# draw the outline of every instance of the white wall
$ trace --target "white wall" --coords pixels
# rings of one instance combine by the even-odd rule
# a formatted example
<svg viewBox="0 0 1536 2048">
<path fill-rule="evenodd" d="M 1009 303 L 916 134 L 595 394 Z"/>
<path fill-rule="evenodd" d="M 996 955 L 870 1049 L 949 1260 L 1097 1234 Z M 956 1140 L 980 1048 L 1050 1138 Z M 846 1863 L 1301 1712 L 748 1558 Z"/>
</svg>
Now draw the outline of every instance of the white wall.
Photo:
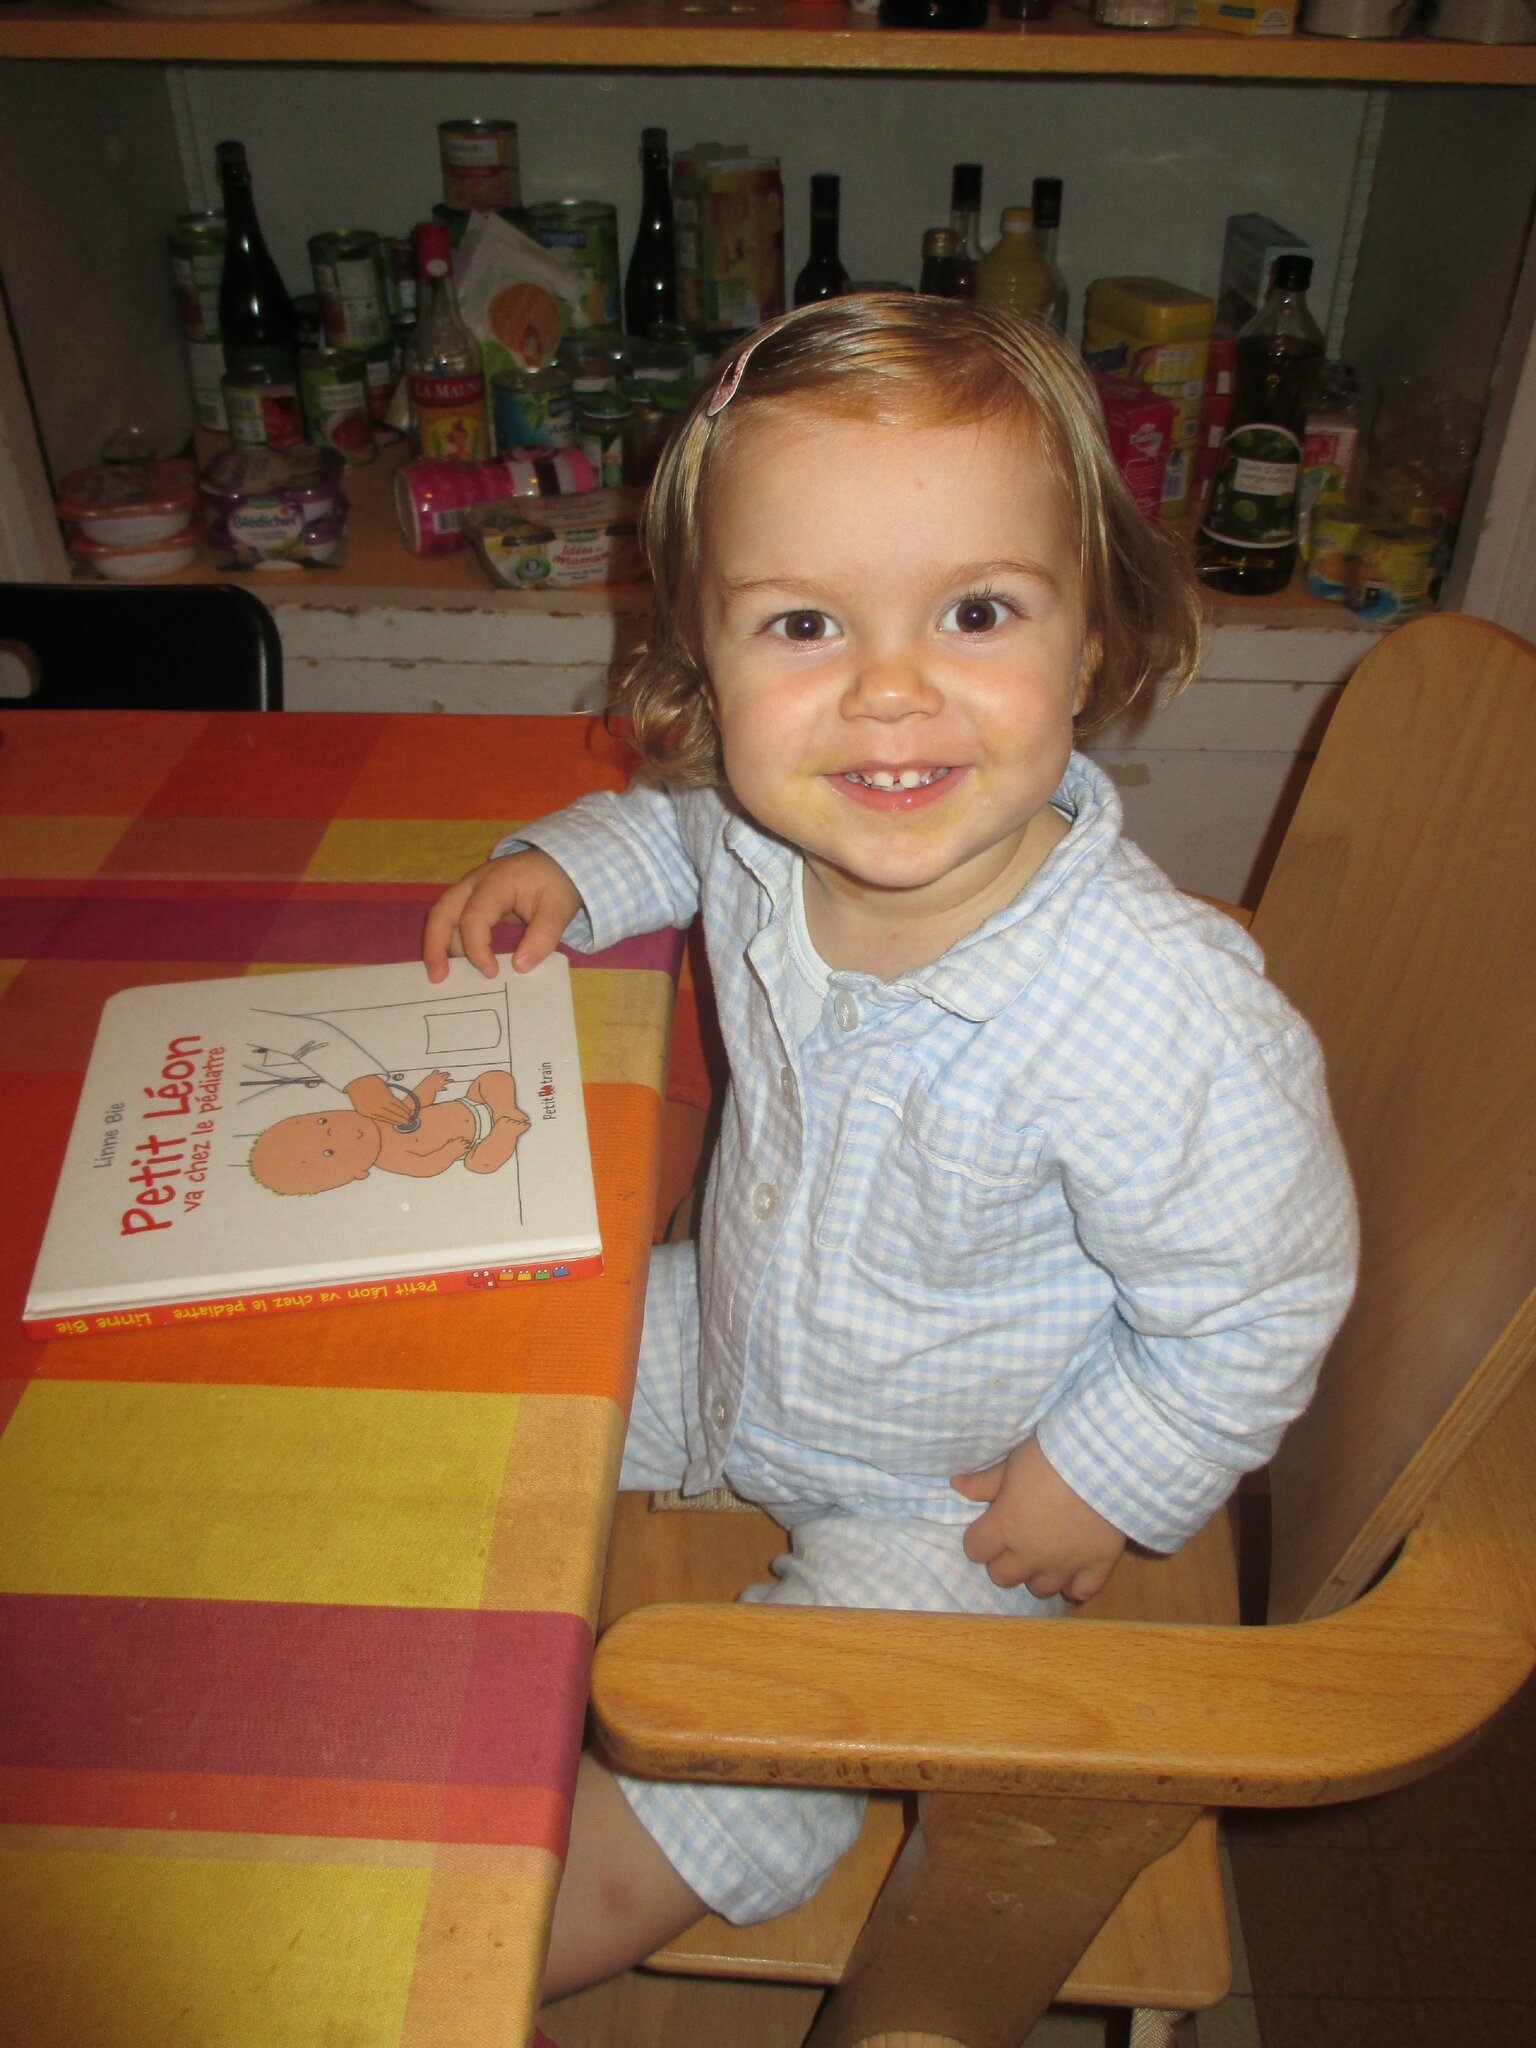
<svg viewBox="0 0 1536 2048">
<path fill-rule="evenodd" d="M 305 238 L 319 228 L 346 225 L 402 234 L 441 197 L 436 122 L 472 114 L 518 122 L 525 199 L 590 196 L 615 201 L 625 251 L 634 230 L 640 128 L 663 124 L 675 149 L 702 139 L 739 142 L 780 157 L 786 190 L 789 277 L 805 258 L 809 174 L 825 170 L 843 176 L 843 259 L 855 278 L 915 282 L 922 229 L 948 219 L 950 165 L 962 158 L 984 163 L 985 240 L 992 240 L 1002 204 L 1027 200 L 1037 174 L 1065 179 L 1062 257 L 1073 292 L 1074 332 L 1083 288 L 1095 275 L 1147 272 L 1208 292 L 1217 286 L 1224 219 L 1233 211 L 1268 211 L 1317 249 L 1316 304 L 1327 314 L 1367 92 L 1362 88 L 1171 82 L 555 74 L 501 71 L 189 67 L 182 73 L 189 204 L 213 204 L 213 145 L 228 135 L 247 142 L 264 230 L 292 289 L 310 289 Z"/>
</svg>

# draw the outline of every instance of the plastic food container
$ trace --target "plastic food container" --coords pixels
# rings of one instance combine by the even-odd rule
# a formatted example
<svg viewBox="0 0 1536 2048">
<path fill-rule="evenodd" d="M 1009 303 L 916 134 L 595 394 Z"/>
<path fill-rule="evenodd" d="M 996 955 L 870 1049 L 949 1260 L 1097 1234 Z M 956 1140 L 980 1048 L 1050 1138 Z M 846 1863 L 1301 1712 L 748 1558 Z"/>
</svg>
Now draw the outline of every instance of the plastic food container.
<svg viewBox="0 0 1536 2048">
<path fill-rule="evenodd" d="M 470 509 L 466 528 L 492 580 L 516 589 L 597 587 L 639 582 L 646 572 L 638 535 L 643 492 L 630 487 L 595 491 L 581 496 L 535 501 L 515 498 Z"/>
<path fill-rule="evenodd" d="M 200 525 L 195 520 L 174 534 L 164 535 L 137 545 L 116 545 L 94 539 L 83 531 L 73 535 L 68 544 L 71 555 L 87 564 L 97 574 L 111 580 L 144 580 L 166 576 L 191 565 L 203 537 Z"/>
<path fill-rule="evenodd" d="M 196 515 L 198 504 L 197 472 L 192 461 L 178 458 L 86 467 L 65 476 L 56 505 L 58 515 L 91 541 L 116 546 L 135 547 L 181 535 Z"/>
<path fill-rule="evenodd" d="M 342 553 L 348 502 L 339 486 L 344 461 L 336 450 L 302 445 L 286 449 L 234 447 L 214 458 L 203 475 L 201 489 L 214 510 L 208 536 L 211 544 L 227 552 L 233 567 L 281 571 L 332 564 Z"/>
</svg>

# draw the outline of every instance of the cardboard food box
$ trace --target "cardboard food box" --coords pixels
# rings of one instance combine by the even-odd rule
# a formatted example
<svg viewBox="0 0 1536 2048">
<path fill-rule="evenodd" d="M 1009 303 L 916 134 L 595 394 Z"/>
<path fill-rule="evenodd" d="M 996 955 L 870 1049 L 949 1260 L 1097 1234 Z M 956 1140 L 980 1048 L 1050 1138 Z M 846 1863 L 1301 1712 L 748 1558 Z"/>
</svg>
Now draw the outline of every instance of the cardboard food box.
<svg viewBox="0 0 1536 2048">
<path fill-rule="evenodd" d="M 1174 426 L 1174 402 L 1146 385 L 1127 378 L 1096 374 L 1095 382 L 1103 409 L 1108 439 L 1115 464 L 1141 511 L 1154 522 L 1160 517 Z"/>
<path fill-rule="evenodd" d="M 1179 0 L 1178 25 L 1249 36 L 1282 36 L 1295 34 L 1299 0 Z"/>
</svg>

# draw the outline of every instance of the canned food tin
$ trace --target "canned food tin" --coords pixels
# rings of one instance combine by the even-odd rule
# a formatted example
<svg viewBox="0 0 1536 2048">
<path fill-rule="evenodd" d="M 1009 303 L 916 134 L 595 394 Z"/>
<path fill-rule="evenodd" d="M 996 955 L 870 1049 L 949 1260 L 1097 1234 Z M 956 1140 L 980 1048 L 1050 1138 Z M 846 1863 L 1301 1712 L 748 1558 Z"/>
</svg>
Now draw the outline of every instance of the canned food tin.
<svg viewBox="0 0 1536 2048">
<path fill-rule="evenodd" d="M 403 438 L 400 432 L 388 424 L 388 413 L 400 376 L 400 353 L 392 341 L 359 353 L 365 365 L 370 415 L 372 419 L 375 444 L 379 446 L 391 445 Z"/>
<path fill-rule="evenodd" d="M 384 258 L 378 234 L 365 230 L 319 232 L 309 239 L 308 247 L 328 346 L 335 348 L 368 348 L 390 337 L 390 325 Z"/>
<path fill-rule="evenodd" d="M 303 352 L 299 363 L 300 385 L 308 440 L 314 447 L 334 447 L 350 466 L 372 461 L 375 455 L 365 357 L 355 352 L 323 349 Z"/>
<path fill-rule="evenodd" d="M 226 370 L 222 342 L 187 340 L 185 345 L 196 419 L 202 427 L 219 433 L 228 432 L 228 420 L 223 397 L 222 385 Z"/>
<path fill-rule="evenodd" d="M 601 487 L 614 487 L 622 484 L 624 463 L 624 423 L 629 419 L 632 408 L 628 401 L 617 394 L 599 391 L 582 398 L 577 415 L 579 445 L 591 463 Z"/>
<path fill-rule="evenodd" d="M 1371 523 L 1363 529 L 1352 566 L 1347 600 L 1350 610 L 1363 618 L 1385 622 L 1405 620 L 1424 608 L 1433 584 L 1437 542 L 1435 535 L 1406 526 Z"/>
<path fill-rule="evenodd" d="M 270 369 L 258 367 L 229 371 L 222 381 L 222 391 L 232 439 L 237 445 L 286 449 L 304 444 L 298 390 L 292 379 Z"/>
<path fill-rule="evenodd" d="M 322 349 L 327 345 L 318 296 L 312 292 L 294 296 L 292 301 L 295 323 L 295 346 L 300 351 Z"/>
<path fill-rule="evenodd" d="M 517 125 L 509 120 L 459 119 L 440 123 L 438 128 L 445 204 L 450 208 L 468 211 L 494 211 L 522 205 Z"/>
<path fill-rule="evenodd" d="M 573 447 L 576 443 L 571 375 L 555 365 L 539 369 L 503 371 L 493 376 L 492 391 L 496 443 L 501 451 L 533 446 Z"/>
<path fill-rule="evenodd" d="M 617 331 L 620 320 L 620 271 L 615 207 L 604 202 L 565 198 L 529 206 L 525 217 L 528 232 L 544 247 L 571 264 L 583 277 L 583 291 L 572 322 L 572 332 Z"/>
<path fill-rule="evenodd" d="M 1330 602 L 1347 603 L 1355 559 L 1366 524 L 1361 516 L 1338 507 L 1314 508 L 1311 521 L 1311 542 L 1304 575 L 1305 586 L 1312 595 Z"/>
<path fill-rule="evenodd" d="M 178 216 L 168 236 L 172 280 L 184 335 L 189 342 L 214 342 L 220 339 L 219 296 L 228 235 L 223 213 L 197 212 Z"/>
</svg>

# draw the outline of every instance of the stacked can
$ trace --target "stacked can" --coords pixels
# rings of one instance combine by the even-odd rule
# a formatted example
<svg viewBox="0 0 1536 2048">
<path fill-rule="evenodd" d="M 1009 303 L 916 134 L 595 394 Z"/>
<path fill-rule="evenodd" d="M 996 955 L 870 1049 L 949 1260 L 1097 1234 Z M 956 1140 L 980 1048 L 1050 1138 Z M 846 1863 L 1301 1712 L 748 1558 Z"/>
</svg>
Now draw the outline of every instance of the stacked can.
<svg viewBox="0 0 1536 2048">
<path fill-rule="evenodd" d="M 173 285 L 183 330 L 194 399 L 195 416 L 201 426 L 219 432 L 227 431 L 228 421 L 221 385 L 225 367 L 219 320 L 219 295 L 226 245 L 226 224 L 222 213 L 198 212 L 178 216 L 167 238 Z"/>
<path fill-rule="evenodd" d="M 465 212 L 500 211 L 522 205 L 517 126 L 509 120 L 468 118 L 439 123 L 439 136 L 444 198 L 448 208 Z"/>
</svg>

